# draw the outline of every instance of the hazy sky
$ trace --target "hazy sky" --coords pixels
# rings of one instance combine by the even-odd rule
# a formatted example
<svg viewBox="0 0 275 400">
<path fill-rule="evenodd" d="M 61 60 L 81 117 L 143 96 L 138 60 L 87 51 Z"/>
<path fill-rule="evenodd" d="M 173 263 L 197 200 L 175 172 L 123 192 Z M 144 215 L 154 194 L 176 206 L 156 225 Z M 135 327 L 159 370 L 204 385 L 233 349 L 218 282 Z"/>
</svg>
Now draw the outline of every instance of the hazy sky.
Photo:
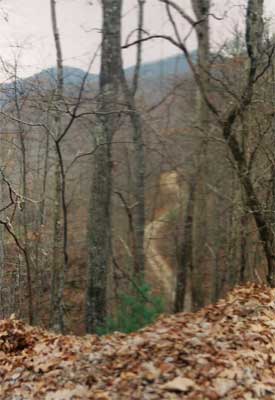
<svg viewBox="0 0 275 400">
<path fill-rule="evenodd" d="M 23 77 L 55 64 L 55 53 L 51 29 L 50 12 L 50 0 L 1 0 L 0 56 L 4 59 L 11 61 L 15 58 L 19 58 L 20 73 Z M 101 14 L 100 5 L 100 0 L 57 0 L 57 10 L 65 64 L 85 69 L 100 41 Z M 215 12 L 221 16 L 225 11 L 229 12 L 225 21 L 212 21 L 212 35 L 213 43 L 218 46 L 231 34 L 236 23 L 241 23 L 241 16 L 244 11 L 240 5 L 246 4 L 246 0 L 215 0 Z M 170 25 L 167 19 L 164 7 L 155 0 L 147 0 L 145 11 L 145 29 L 151 33 L 171 33 Z M 156 40 L 144 45 L 143 59 L 147 61 L 161 58 L 178 52 L 171 44 Z M 124 0 L 123 17 L 123 35 L 124 39 L 135 27 L 137 10 L 136 5 L 136 0 Z M 134 63 L 134 49 L 124 50 L 124 64 L 128 66 Z M 275 0 L 266 0 L 266 15 L 275 17 Z M 176 0 L 180 5 L 185 7 L 186 11 L 191 12 L 190 0 Z M 186 32 L 186 23 L 178 20 L 181 31 Z M 99 64 L 98 59 L 94 65 L 93 72 L 98 72 Z M 195 39 L 190 37 L 190 48 L 195 47 Z"/>
</svg>

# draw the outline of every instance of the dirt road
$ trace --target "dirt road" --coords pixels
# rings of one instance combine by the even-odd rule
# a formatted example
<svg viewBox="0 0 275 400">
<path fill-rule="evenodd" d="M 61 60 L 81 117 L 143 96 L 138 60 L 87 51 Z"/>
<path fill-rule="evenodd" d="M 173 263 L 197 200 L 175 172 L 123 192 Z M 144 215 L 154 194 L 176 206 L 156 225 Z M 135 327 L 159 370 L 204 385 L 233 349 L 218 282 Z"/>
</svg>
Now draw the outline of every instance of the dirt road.
<svg viewBox="0 0 275 400">
<path fill-rule="evenodd" d="M 146 265 L 146 272 L 148 281 L 154 283 L 154 288 L 164 296 L 169 307 L 171 307 L 174 301 L 175 291 L 175 281 L 176 275 L 175 270 L 175 266 L 170 265 L 168 261 L 159 250 L 160 246 L 162 240 L 167 240 L 167 235 L 165 235 L 165 229 L 169 222 L 171 210 L 175 209 L 175 199 L 180 199 L 180 187 L 178 181 L 178 174 L 175 170 L 171 172 L 163 173 L 160 178 L 161 191 L 169 198 L 173 199 L 172 206 L 169 207 L 169 200 L 166 208 L 163 208 L 161 214 L 147 225 L 145 229 L 145 243 Z"/>
</svg>

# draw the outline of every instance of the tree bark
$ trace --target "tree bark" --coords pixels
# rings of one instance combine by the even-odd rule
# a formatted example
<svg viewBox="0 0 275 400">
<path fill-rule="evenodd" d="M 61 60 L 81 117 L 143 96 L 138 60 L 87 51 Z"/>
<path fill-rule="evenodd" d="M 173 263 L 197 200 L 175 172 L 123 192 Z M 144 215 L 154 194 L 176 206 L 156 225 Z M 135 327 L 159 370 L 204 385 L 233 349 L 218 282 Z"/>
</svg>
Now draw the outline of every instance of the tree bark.
<svg viewBox="0 0 275 400">
<path fill-rule="evenodd" d="M 61 169 L 58 151 L 59 142 L 58 141 L 62 131 L 62 117 L 59 110 L 57 110 L 54 115 L 55 153 L 55 162 L 54 166 L 55 170 L 54 181 L 54 204 L 53 217 L 54 221 L 52 265 L 51 292 L 51 312 L 50 321 L 51 327 L 58 331 L 63 332 L 65 328 L 64 324 L 63 295 L 63 291 L 65 275 L 65 266 L 62 260 L 62 251 L 64 238 L 62 234 L 62 184 Z M 63 98 L 64 87 L 63 76 L 63 61 L 60 37 L 57 21 L 56 8 L 56 0 L 50 0 L 51 8 L 52 33 L 53 32 L 56 54 L 56 66 L 57 74 L 56 83 L 55 104 L 57 109 Z"/>
<path fill-rule="evenodd" d="M 127 105 L 130 112 L 130 116 L 133 132 L 134 155 L 133 162 L 133 186 L 135 206 L 132 213 L 133 215 L 134 241 L 133 245 L 134 247 L 133 251 L 134 263 L 134 273 L 139 281 L 144 278 L 145 261 L 144 250 L 144 239 L 145 217 L 145 164 L 144 145 L 142 131 L 142 124 L 141 117 L 138 110 L 136 108 L 135 99 L 128 86 L 123 70 L 121 70 L 122 78 L 122 85 Z"/>
<path fill-rule="evenodd" d="M 141 282 L 144 278 L 145 266 L 144 243 L 145 213 L 145 163 L 144 144 L 142 132 L 143 125 L 142 123 L 141 116 L 136 106 L 135 95 L 138 89 L 139 75 L 142 57 L 142 43 L 143 31 L 144 9 L 145 0 L 138 0 L 139 7 L 138 20 L 138 38 L 139 42 L 137 48 L 136 63 L 134 72 L 132 88 L 130 88 L 126 79 L 123 68 L 121 68 L 121 80 L 122 88 L 128 109 L 133 132 L 134 155 L 132 164 L 133 166 L 133 190 L 135 207 L 134 207 L 132 212 L 133 220 L 133 246 L 134 274 L 136 279 Z"/>
<path fill-rule="evenodd" d="M 107 278 L 112 251 L 111 195 L 112 191 L 112 139 L 116 126 L 117 116 L 113 112 L 116 107 L 121 70 L 121 41 L 120 37 L 122 0 L 102 0 L 103 16 L 101 61 L 100 80 L 100 92 L 98 106 L 99 115 L 97 119 L 97 125 L 93 132 L 98 147 L 94 157 L 94 168 L 90 202 L 88 236 L 88 269 L 86 303 L 86 329 L 88 333 L 93 333 L 105 324 L 107 312 Z"/>
<path fill-rule="evenodd" d="M 186 292 L 186 287 L 188 276 L 192 277 L 193 267 L 193 256 L 192 258 L 193 250 L 193 225 L 194 209 L 195 197 L 196 187 L 195 189 L 196 182 L 191 182 L 189 186 L 189 196 L 185 213 L 184 223 L 183 238 L 183 244 L 181 247 L 181 254 L 179 254 L 179 258 L 176 281 L 176 292 L 174 308 L 174 312 L 180 312 L 184 310 L 184 303 Z"/>
<path fill-rule="evenodd" d="M 197 97 L 197 118 L 199 129 L 199 134 L 203 134 L 203 138 L 200 142 L 196 164 L 196 171 L 195 175 L 196 185 L 196 191 L 194 208 L 193 229 L 192 229 L 194 237 L 193 255 L 192 294 L 192 301 L 194 310 L 201 308 L 205 303 L 206 297 L 205 288 L 203 284 L 206 269 L 210 269 L 212 257 L 209 253 L 207 245 L 210 240 L 210 216 L 209 201 L 207 187 L 207 181 L 209 178 L 208 150 L 209 118 L 209 110 L 198 88 Z M 210 5 L 208 0 L 192 0 L 192 5 L 194 13 L 198 22 L 196 26 L 196 33 L 198 45 L 197 50 L 197 66 L 199 75 L 206 94 L 209 90 L 209 60 L 210 54 L 209 31 L 209 16 Z M 208 276 L 211 276 L 211 271 L 208 271 Z"/>
</svg>

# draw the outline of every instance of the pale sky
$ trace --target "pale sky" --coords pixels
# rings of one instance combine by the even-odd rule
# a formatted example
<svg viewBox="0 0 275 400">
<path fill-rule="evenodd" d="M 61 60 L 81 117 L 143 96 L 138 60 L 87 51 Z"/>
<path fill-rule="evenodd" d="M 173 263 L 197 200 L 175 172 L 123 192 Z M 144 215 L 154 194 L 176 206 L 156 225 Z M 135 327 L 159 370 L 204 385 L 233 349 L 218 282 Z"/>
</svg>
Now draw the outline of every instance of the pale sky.
<svg viewBox="0 0 275 400">
<path fill-rule="evenodd" d="M 27 76 L 39 71 L 44 68 L 55 65 L 55 55 L 54 44 L 51 30 L 50 9 L 50 0 L 1 0 L 0 56 L 4 59 L 11 61 L 15 58 L 19 58 L 20 69 L 19 75 Z M 100 42 L 101 13 L 100 6 L 100 0 L 57 0 L 57 11 L 63 50 L 64 64 L 85 69 L 93 55 Z M 225 11 L 229 13 L 224 21 L 212 21 L 212 41 L 214 45 L 218 46 L 231 35 L 237 23 L 241 24 L 241 16 L 244 11 L 240 5 L 245 4 L 246 0 L 216 0 L 214 8 L 217 15 L 222 16 Z M 156 0 L 147 0 L 145 7 L 145 29 L 151 33 L 171 33 L 171 28 L 163 5 Z M 179 52 L 171 44 L 157 40 L 144 44 L 143 57 L 144 62 L 154 60 L 174 54 Z M 124 41 L 127 36 L 136 26 L 137 0 L 124 0 L 123 17 L 123 33 Z M 129 66 L 135 62 L 135 53 L 134 49 L 124 50 L 124 65 Z M 275 19 L 275 0 L 265 0 L 266 15 Z M 175 0 L 182 6 L 191 14 L 190 0 Z M 178 20 L 181 31 L 187 33 L 185 21 Z M 98 73 L 99 63 L 97 59 L 91 72 Z M 194 49 L 195 45 L 194 37 L 190 36 L 189 47 Z M 271 22 L 274 31 L 275 24 Z"/>
</svg>

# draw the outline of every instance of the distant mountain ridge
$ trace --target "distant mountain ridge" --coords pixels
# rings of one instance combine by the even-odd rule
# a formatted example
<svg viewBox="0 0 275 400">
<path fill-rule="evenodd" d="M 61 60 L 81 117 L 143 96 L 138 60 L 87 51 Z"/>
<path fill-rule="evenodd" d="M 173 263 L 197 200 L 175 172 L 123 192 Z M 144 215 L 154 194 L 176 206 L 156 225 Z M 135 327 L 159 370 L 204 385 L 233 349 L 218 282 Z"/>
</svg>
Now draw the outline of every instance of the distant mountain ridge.
<svg viewBox="0 0 275 400">
<path fill-rule="evenodd" d="M 74 85 L 79 86 L 82 82 L 85 75 L 87 75 L 86 79 L 86 83 L 90 83 L 94 82 L 98 80 L 98 75 L 96 74 L 88 73 L 83 70 L 79 68 L 67 66 L 64 66 L 63 70 L 64 78 L 64 84 L 67 85 Z M 56 67 L 51 67 L 46 69 L 45 69 L 29 78 L 27 79 L 45 80 L 49 80 L 54 83 L 56 82 L 57 78 L 57 71 Z"/>
<path fill-rule="evenodd" d="M 181 53 L 176 55 L 150 62 L 141 63 L 140 72 L 140 76 L 142 79 L 151 78 L 156 78 L 158 79 L 163 76 L 172 75 L 183 74 L 189 71 L 189 67 L 185 57 Z M 68 66 L 64 66 L 64 85 L 74 85 L 79 86 L 83 80 L 86 73 L 83 69 Z M 54 84 L 56 81 L 57 72 L 56 67 L 51 67 L 46 69 L 24 80 L 32 79 L 33 80 L 44 81 L 49 80 Z M 98 82 L 99 76 L 98 74 L 88 73 L 86 80 L 87 83 L 93 83 Z M 135 66 L 132 66 L 125 68 L 126 77 L 130 77 L 134 75 Z M 196 54 L 194 51 L 191 55 L 192 59 L 195 60 Z"/>
<path fill-rule="evenodd" d="M 172 75 L 183 74 L 189 71 L 189 67 L 186 59 L 183 54 L 176 54 L 178 55 L 168 57 L 163 59 L 160 59 L 155 61 L 142 63 L 140 70 L 140 78 L 150 78 L 154 77 L 159 79 L 163 76 Z M 133 75 L 136 66 L 132 66 L 125 69 L 126 76 L 130 76 Z M 194 61 L 196 57 L 196 51 L 190 54 Z"/>
<path fill-rule="evenodd" d="M 15 88 L 19 96 L 27 96 L 37 90 L 41 93 L 45 92 L 56 87 L 57 73 L 56 67 L 50 67 L 39 72 L 27 78 L 18 78 L 15 86 L 14 82 L 3 84 L 1 89 L 0 98 L 0 106 L 3 106 L 10 102 L 15 96 Z M 157 83 L 171 76 L 182 75 L 189 71 L 189 66 L 183 54 L 178 54 L 176 55 L 155 61 L 142 63 L 140 67 L 140 73 L 141 87 L 143 83 L 143 89 L 149 91 L 152 89 L 154 82 Z M 98 74 L 88 73 L 81 69 L 69 66 L 64 66 L 64 81 L 65 93 L 69 94 L 73 91 L 75 87 L 79 87 L 83 81 L 84 77 L 86 81 L 85 83 L 89 89 L 98 86 L 99 76 Z M 125 69 L 126 78 L 130 80 L 133 76 L 135 70 L 135 66 L 131 66 Z M 196 53 L 194 52 L 190 54 L 194 62 L 196 57 Z"/>
</svg>

